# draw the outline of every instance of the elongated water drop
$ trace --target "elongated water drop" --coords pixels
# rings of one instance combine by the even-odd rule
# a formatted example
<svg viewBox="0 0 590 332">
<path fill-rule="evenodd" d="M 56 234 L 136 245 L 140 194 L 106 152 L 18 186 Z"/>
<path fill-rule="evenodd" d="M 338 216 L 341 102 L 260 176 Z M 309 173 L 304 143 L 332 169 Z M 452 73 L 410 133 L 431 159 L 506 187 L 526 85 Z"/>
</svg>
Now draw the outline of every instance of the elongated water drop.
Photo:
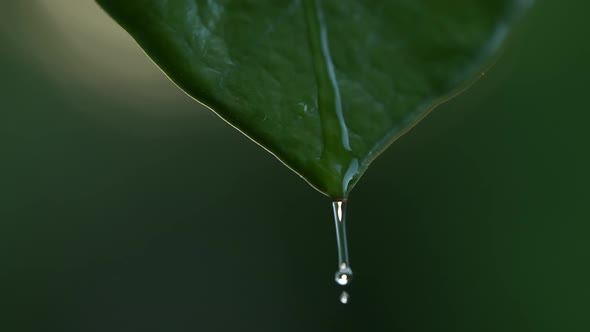
<svg viewBox="0 0 590 332">
<path fill-rule="evenodd" d="M 348 255 L 348 251 L 346 233 L 346 200 L 342 199 L 343 200 L 336 200 L 332 202 L 333 208 L 336 232 L 338 253 L 338 270 L 335 275 L 335 279 L 338 284 L 344 286 L 350 282 L 352 278 L 352 269 L 351 271 Z"/>
</svg>

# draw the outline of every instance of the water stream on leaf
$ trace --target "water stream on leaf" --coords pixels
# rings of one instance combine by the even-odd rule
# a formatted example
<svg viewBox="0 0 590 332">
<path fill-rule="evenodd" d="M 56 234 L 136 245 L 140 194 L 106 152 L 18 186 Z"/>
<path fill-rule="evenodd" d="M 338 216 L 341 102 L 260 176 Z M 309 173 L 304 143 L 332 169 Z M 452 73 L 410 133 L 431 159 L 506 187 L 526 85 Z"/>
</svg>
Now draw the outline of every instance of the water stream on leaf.
<svg viewBox="0 0 590 332">
<path fill-rule="evenodd" d="M 336 174 L 342 184 L 342 188 L 331 188 L 329 194 L 341 197 L 346 197 L 351 184 L 358 173 L 359 161 L 352 152 L 349 130 L 345 119 L 338 79 L 330 50 L 328 28 L 325 17 L 323 5 L 321 0 L 304 0 L 303 4 L 306 20 L 311 59 L 314 68 L 318 90 L 317 101 L 318 112 L 322 133 L 322 147 L 320 160 L 331 168 L 330 172 Z"/>
<path fill-rule="evenodd" d="M 318 109 L 322 126 L 324 145 L 326 145 L 346 151 L 351 151 L 349 140 L 349 135 L 347 126 L 345 122 L 339 86 L 337 80 L 328 40 L 328 33 L 323 11 L 321 0 L 308 0 L 304 2 L 304 6 L 307 22 L 309 39 L 312 58 L 318 86 Z"/>
</svg>

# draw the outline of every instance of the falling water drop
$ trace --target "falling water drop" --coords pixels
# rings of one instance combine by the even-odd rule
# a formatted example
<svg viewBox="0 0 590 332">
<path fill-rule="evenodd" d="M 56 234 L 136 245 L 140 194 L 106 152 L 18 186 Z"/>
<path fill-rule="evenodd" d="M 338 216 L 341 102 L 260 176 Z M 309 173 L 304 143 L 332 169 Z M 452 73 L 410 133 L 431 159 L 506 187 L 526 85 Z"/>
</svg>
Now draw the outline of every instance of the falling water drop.
<svg viewBox="0 0 590 332">
<path fill-rule="evenodd" d="M 349 294 L 345 291 L 343 291 L 340 296 L 340 302 L 343 304 L 347 304 L 349 300 Z"/>
<path fill-rule="evenodd" d="M 335 200 L 332 204 L 333 208 L 336 232 L 338 255 L 338 270 L 335 275 L 335 280 L 339 285 L 344 286 L 348 285 L 350 283 L 353 274 L 349 263 L 347 242 L 346 233 L 346 200 Z M 349 295 L 345 291 L 341 295 L 340 299 L 342 303 L 347 303 Z"/>
</svg>

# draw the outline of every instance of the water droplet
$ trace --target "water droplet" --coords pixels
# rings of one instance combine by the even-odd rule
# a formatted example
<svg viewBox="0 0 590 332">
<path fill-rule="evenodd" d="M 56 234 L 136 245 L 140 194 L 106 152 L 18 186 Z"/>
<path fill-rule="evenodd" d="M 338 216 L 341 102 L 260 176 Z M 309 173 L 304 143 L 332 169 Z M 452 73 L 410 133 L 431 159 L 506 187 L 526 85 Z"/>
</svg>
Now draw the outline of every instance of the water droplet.
<svg viewBox="0 0 590 332">
<path fill-rule="evenodd" d="M 345 291 L 343 291 L 340 296 L 340 302 L 343 304 L 347 304 L 349 300 L 349 294 Z"/>
<path fill-rule="evenodd" d="M 336 282 L 340 285 L 344 286 L 348 284 L 351 280 L 352 278 L 352 273 L 351 269 L 347 268 L 348 269 L 342 269 L 336 272 L 335 277 Z"/>
<path fill-rule="evenodd" d="M 338 284 L 344 286 L 349 284 L 352 278 L 352 271 L 349 262 L 348 253 L 345 224 L 346 218 L 346 200 L 336 200 L 332 203 L 335 222 L 338 253 L 338 265 L 339 269 L 335 275 L 335 279 Z"/>
</svg>

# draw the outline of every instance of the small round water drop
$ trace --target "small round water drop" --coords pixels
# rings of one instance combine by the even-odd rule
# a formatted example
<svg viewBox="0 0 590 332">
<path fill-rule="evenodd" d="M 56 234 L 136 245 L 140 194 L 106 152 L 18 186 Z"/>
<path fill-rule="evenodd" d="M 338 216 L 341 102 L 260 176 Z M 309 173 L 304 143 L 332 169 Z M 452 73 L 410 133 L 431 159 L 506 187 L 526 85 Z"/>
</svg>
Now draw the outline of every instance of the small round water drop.
<svg viewBox="0 0 590 332">
<path fill-rule="evenodd" d="M 345 291 L 343 291 L 340 296 L 340 302 L 343 304 L 347 304 L 349 300 L 349 294 Z"/>
</svg>

